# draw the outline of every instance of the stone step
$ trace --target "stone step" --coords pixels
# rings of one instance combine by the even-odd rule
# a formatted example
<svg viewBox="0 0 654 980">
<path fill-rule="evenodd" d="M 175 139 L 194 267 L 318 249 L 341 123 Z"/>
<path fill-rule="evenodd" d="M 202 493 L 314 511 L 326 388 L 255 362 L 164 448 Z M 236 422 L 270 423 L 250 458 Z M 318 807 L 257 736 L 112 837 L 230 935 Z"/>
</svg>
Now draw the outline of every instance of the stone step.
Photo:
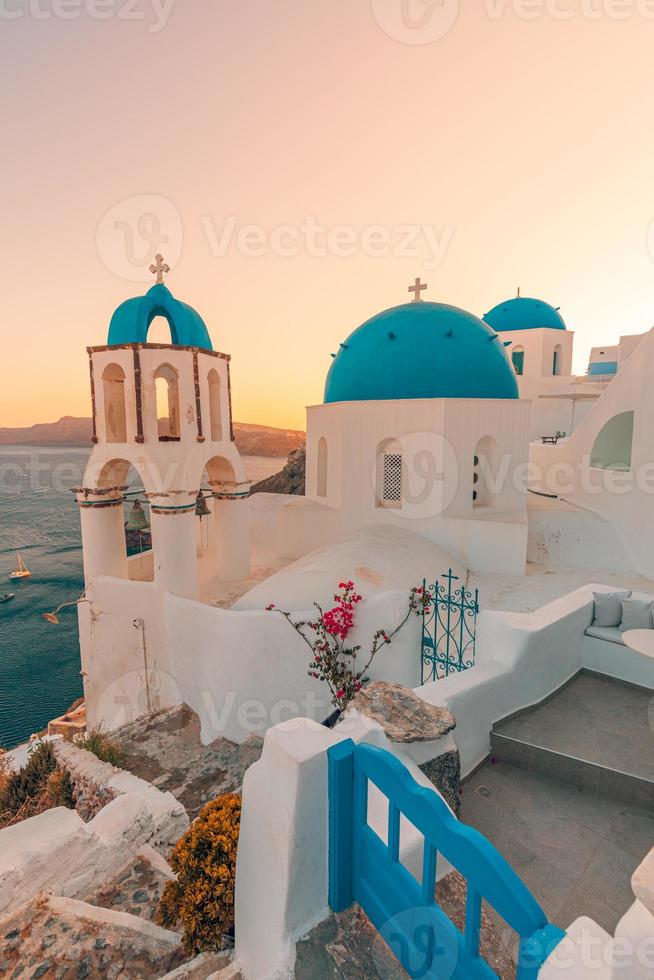
<svg viewBox="0 0 654 980">
<path fill-rule="evenodd" d="M 89 904 L 118 912 L 124 912 L 154 923 L 157 921 L 157 911 L 166 882 L 174 878 L 174 873 L 163 857 L 151 847 L 145 846 L 112 878 L 83 897 Z"/>
<path fill-rule="evenodd" d="M 0 923 L 0 973 L 5 976 L 68 980 L 91 980 L 102 977 L 108 980 L 137 980 L 144 977 L 161 977 L 174 970 L 188 958 L 183 948 L 180 936 L 141 918 L 125 913 L 97 907 L 78 900 L 54 896 L 43 892 L 10 918 Z"/>
<path fill-rule="evenodd" d="M 605 766 L 519 739 L 498 731 L 492 731 L 491 736 L 491 757 L 507 764 L 543 776 L 576 786 L 580 790 L 596 793 L 654 813 L 654 781 L 634 774 Z"/>
<path fill-rule="evenodd" d="M 654 736 L 650 722 L 653 691 L 583 670 L 566 684 L 543 701 L 496 723 L 491 734 L 492 755 L 507 764 L 573 785 L 580 789 L 600 794 L 645 810 L 654 811 Z"/>
</svg>

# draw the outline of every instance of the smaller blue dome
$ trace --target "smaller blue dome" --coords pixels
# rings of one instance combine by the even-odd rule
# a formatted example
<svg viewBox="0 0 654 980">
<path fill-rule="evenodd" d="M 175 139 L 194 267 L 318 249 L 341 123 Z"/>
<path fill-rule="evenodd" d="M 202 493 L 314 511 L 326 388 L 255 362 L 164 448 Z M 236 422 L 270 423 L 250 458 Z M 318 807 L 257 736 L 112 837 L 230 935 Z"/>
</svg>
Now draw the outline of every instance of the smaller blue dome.
<svg viewBox="0 0 654 980">
<path fill-rule="evenodd" d="M 558 310 L 542 300 L 525 297 L 516 297 L 499 304 L 483 317 L 484 321 L 495 330 L 499 332 L 518 330 L 545 328 L 549 329 L 566 330 L 566 325 Z"/>
<path fill-rule="evenodd" d="M 164 284 L 158 283 L 149 289 L 145 296 L 132 298 L 121 304 L 113 314 L 109 327 L 108 342 L 109 346 L 137 343 L 146 343 L 149 328 L 155 317 L 163 316 L 170 324 L 172 343 L 176 346 L 196 347 L 213 351 L 212 343 L 206 326 L 200 315 L 190 306 L 176 299 Z"/>
</svg>

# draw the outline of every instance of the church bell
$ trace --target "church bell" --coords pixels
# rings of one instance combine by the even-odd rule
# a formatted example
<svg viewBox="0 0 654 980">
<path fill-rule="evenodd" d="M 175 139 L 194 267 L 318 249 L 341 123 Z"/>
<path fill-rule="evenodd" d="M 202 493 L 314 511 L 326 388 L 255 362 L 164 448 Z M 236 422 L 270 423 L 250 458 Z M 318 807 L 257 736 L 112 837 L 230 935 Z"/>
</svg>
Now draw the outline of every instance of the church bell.
<svg viewBox="0 0 654 980">
<path fill-rule="evenodd" d="M 196 505 L 195 512 L 196 516 L 201 518 L 210 515 L 211 511 L 209 509 L 205 496 L 200 492 L 197 496 L 196 501 Z"/>
<path fill-rule="evenodd" d="M 143 531 L 149 528 L 149 522 L 141 504 L 138 500 L 135 500 L 132 506 L 126 526 L 127 531 Z"/>
</svg>

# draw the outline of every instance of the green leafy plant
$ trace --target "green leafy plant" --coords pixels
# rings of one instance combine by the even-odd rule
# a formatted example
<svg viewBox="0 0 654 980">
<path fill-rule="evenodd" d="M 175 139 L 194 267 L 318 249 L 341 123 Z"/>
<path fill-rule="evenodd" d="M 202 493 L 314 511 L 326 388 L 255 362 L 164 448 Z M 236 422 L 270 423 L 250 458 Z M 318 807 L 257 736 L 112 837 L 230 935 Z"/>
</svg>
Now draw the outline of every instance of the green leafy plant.
<svg viewBox="0 0 654 980">
<path fill-rule="evenodd" d="M 183 928 L 183 944 L 191 956 L 204 951 L 219 951 L 225 947 L 225 936 L 233 934 L 236 860 L 241 814 L 241 798 L 235 794 L 227 794 L 207 804 L 191 827 L 178 842 L 171 856 L 170 863 L 178 878 L 166 883 L 159 908 L 157 922 L 168 929 L 181 921 Z"/>
<path fill-rule="evenodd" d="M 5 818 L 15 816 L 28 801 L 37 798 L 43 791 L 49 777 L 57 768 L 57 761 L 51 743 L 42 742 L 31 751 L 26 765 L 16 773 L 10 774 L 0 795 L 0 812 Z"/>
<path fill-rule="evenodd" d="M 72 738 L 75 745 L 92 753 L 101 761 L 109 763 L 116 767 L 121 767 L 124 761 L 124 754 L 119 744 L 108 736 L 99 726 L 84 732 L 79 733 Z"/>
</svg>

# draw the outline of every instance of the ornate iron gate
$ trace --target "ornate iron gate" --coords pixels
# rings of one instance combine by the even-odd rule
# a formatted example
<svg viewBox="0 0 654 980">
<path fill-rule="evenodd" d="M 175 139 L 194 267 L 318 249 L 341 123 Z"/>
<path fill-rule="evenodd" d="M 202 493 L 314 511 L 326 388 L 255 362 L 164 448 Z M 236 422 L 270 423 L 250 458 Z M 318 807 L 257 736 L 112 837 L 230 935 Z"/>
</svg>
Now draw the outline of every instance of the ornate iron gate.
<svg viewBox="0 0 654 980">
<path fill-rule="evenodd" d="M 531 893 L 495 847 L 475 829 L 459 822 L 436 790 L 419 785 L 401 761 L 385 749 L 346 740 L 329 749 L 329 905 L 337 913 L 357 901 L 411 977 L 427 980 L 497 980 L 497 975 L 480 956 L 480 937 L 482 898 L 490 904 L 519 936 L 517 980 L 535 980 L 546 958 L 566 934 L 550 923 Z M 467 882 L 466 918 L 463 930 L 458 929 L 439 905 L 435 893 L 438 863 L 442 858 L 461 873 Z M 401 847 L 402 815 L 422 836 L 422 873 L 419 880 L 402 863 Z M 369 824 L 369 788 L 371 784 L 388 799 L 388 822 L 384 841 Z"/>
<path fill-rule="evenodd" d="M 424 579 L 423 588 L 430 601 L 423 614 L 423 628 L 421 658 L 421 683 L 440 679 L 454 672 L 460 672 L 474 665 L 475 657 L 477 616 L 479 611 L 478 590 L 468 590 L 463 583 L 458 587 L 454 586 L 460 579 L 450 570 L 443 577 L 443 584 L 438 580 L 433 584 L 428 584 Z"/>
</svg>

